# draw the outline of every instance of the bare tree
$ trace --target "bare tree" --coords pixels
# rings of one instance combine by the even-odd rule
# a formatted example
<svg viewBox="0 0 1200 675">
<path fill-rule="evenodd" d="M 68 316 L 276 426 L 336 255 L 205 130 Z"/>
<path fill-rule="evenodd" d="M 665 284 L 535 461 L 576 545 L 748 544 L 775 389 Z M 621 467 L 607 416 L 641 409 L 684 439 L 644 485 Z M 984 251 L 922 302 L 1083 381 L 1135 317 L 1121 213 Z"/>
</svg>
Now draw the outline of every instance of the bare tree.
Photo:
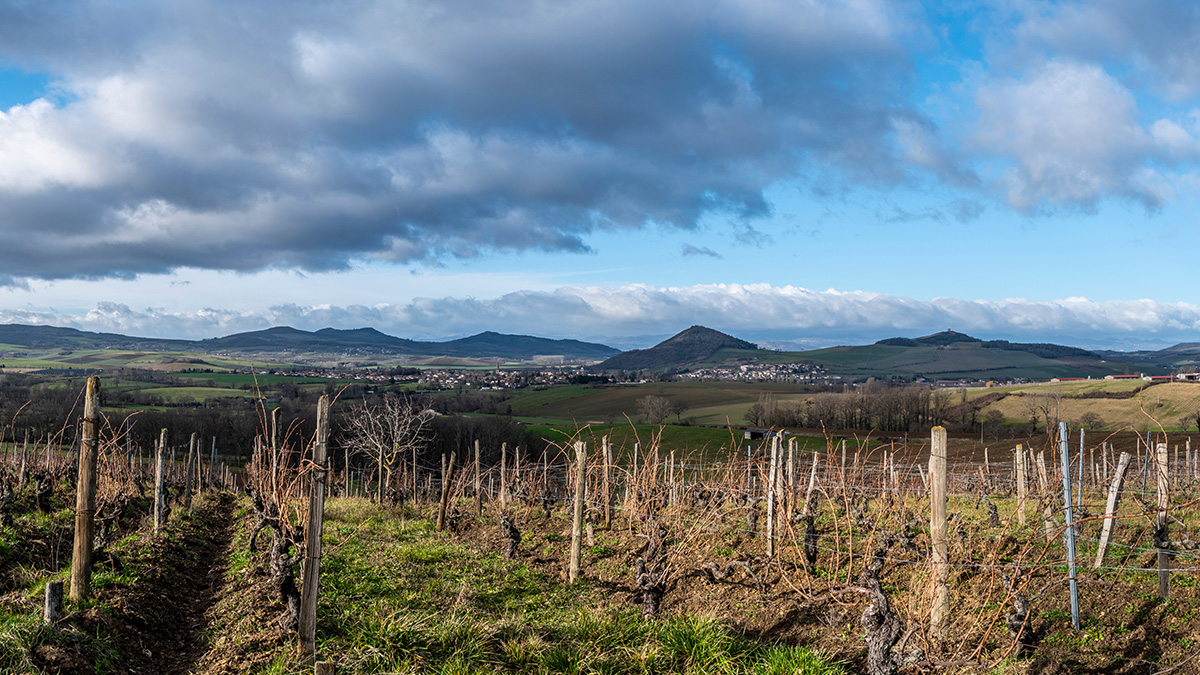
<svg viewBox="0 0 1200 675">
<path fill-rule="evenodd" d="M 649 395 L 638 399 L 637 404 L 639 414 L 647 424 L 660 424 L 665 421 L 668 416 L 672 414 L 672 402 L 670 398 L 658 395 Z"/>
<path fill-rule="evenodd" d="M 1093 411 L 1087 411 L 1079 419 L 1079 424 L 1089 431 L 1097 430 L 1103 427 L 1105 423 L 1102 417 L 1097 413 Z M 1184 429 L 1186 430 L 1188 424 L 1191 420 L 1186 416 L 1180 421 L 1184 422 Z"/>
<path fill-rule="evenodd" d="M 370 406 L 366 404 L 348 416 L 346 442 L 352 454 L 364 456 L 375 463 L 378 474 L 377 501 L 383 501 L 384 485 L 391 485 L 393 472 L 413 450 L 419 451 L 428 442 L 427 430 L 434 413 L 427 409 L 419 408 L 400 398 L 388 397 L 380 405 Z"/>
</svg>

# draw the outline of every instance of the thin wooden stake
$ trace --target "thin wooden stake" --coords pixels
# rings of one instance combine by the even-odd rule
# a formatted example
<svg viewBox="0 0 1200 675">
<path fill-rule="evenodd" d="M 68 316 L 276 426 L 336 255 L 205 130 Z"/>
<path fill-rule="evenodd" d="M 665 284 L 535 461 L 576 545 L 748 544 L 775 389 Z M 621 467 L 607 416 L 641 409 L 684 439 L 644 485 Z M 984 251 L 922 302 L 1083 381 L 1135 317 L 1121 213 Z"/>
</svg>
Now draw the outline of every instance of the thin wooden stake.
<svg viewBox="0 0 1200 675">
<path fill-rule="evenodd" d="M 780 450 L 779 438 L 775 435 L 771 442 L 770 464 L 768 470 L 767 519 L 767 558 L 773 558 L 775 554 L 775 525 L 777 486 L 777 467 Z"/>
<path fill-rule="evenodd" d="M 1016 482 L 1017 482 L 1017 504 L 1018 524 L 1023 527 L 1026 523 L 1026 510 L 1027 490 L 1025 464 L 1025 459 L 1022 445 L 1018 444 L 1015 450 Z"/>
<path fill-rule="evenodd" d="M 441 491 L 438 514 L 436 522 L 436 529 L 439 533 L 444 530 L 449 499 L 451 491 L 451 483 L 456 460 L 456 454 L 452 451 L 447 465 L 443 454 L 443 465 L 441 487 Z"/>
<path fill-rule="evenodd" d="M 581 550 L 583 533 L 584 499 L 586 480 L 586 451 L 584 443 L 576 441 L 575 445 L 576 457 L 576 478 L 571 542 L 568 579 L 571 584 L 578 581 L 580 577 L 581 561 Z"/>
<path fill-rule="evenodd" d="M 1170 560 L 1168 531 L 1169 483 L 1168 452 L 1167 443 L 1158 443 L 1156 448 L 1157 452 L 1157 480 L 1158 496 L 1157 505 L 1159 510 L 1156 516 L 1156 530 L 1154 538 L 1157 550 L 1159 589 L 1159 596 L 1164 599 L 1170 599 Z"/>
<path fill-rule="evenodd" d="M 302 652 L 310 656 L 315 655 L 315 634 L 316 630 L 322 536 L 323 532 L 324 504 L 326 487 L 330 400 L 329 395 L 322 395 L 318 402 L 316 435 L 313 447 L 313 468 L 310 481 L 309 521 L 305 533 L 306 553 L 303 566 L 299 628 L 299 641 Z"/>
<path fill-rule="evenodd" d="M 100 380 L 96 375 L 87 379 L 85 398 L 84 416 L 82 423 L 81 456 L 78 469 L 76 520 L 73 551 L 70 596 L 72 600 L 78 602 L 90 597 L 90 585 L 94 531 L 96 476 L 100 408 L 99 403 Z"/>
<path fill-rule="evenodd" d="M 473 485 L 474 489 L 475 508 L 477 517 L 482 517 L 482 502 L 481 479 L 481 454 L 480 441 L 475 438 L 474 445 L 474 481 Z"/>
<path fill-rule="evenodd" d="M 165 472 L 167 428 L 160 429 L 160 435 L 156 451 L 155 478 L 155 498 L 153 514 L 154 518 L 154 529 L 156 533 L 160 532 L 165 524 L 165 511 L 166 507 L 165 500 Z"/>
<path fill-rule="evenodd" d="M 947 502 L 946 445 L 947 436 L 944 427 L 938 426 L 931 429 L 931 452 L 929 466 L 930 477 L 932 562 L 933 566 L 932 582 L 933 586 L 933 599 L 931 613 L 931 630 L 936 639 L 944 638 L 949 611 L 948 575 L 949 571 L 946 516 Z"/>
<path fill-rule="evenodd" d="M 1119 459 L 1113 475 L 1113 479 L 1109 489 L 1103 526 L 1093 567 L 1098 569 L 1102 566 L 1112 533 L 1115 522 L 1115 517 L 1126 472 L 1133 457 L 1127 452 L 1122 452 Z"/>
<path fill-rule="evenodd" d="M 507 510 L 507 444 L 506 442 L 501 445 L 500 489 L 499 499 L 501 511 Z"/>
</svg>

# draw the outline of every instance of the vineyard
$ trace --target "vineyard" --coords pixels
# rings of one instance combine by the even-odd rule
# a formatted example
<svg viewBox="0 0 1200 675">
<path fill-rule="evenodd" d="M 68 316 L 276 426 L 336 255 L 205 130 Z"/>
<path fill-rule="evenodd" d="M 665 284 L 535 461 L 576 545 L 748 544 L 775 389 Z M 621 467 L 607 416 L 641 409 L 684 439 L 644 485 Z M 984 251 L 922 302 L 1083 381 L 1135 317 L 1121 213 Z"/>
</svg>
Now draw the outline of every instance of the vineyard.
<svg viewBox="0 0 1200 675">
<path fill-rule="evenodd" d="M 331 430 L 329 396 L 318 403 L 316 431 L 307 437 L 283 425 L 277 411 L 261 410 L 261 431 L 245 466 L 228 467 L 195 435 L 175 440 L 165 428 L 152 449 L 128 443 L 127 425 L 101 416 L 92 379 L 80 416 L 55 437 L 31 439 L 10 428 L 0 461 L 0 672 L 96 673 L 509 672 L 616 673 L 1195 672 L 1200 669 L 1200 559 L 1194 496 L 1200 459 L 1186 439 L 1127 431 L 1100 435 L 1063 427 L 1031 444 L 964 451 L 936 427 L 918 443 L 828 440 L 820 449 L 783 435 L 690 453 L 637 433 L 617 445 L 585 428 L 553 440 L 547 452 L 473 442 L 466 452 L 428 453 L 426 413 L 396 405 L 356 409 Z"/>
</svg>

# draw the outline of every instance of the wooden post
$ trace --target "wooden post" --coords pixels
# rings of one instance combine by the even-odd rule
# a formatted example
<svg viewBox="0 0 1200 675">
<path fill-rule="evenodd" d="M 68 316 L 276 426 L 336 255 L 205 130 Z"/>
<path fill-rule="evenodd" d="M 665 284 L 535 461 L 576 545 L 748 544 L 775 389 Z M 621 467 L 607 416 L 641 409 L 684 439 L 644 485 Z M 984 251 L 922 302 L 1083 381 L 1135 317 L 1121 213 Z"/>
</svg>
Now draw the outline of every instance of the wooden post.
<svg viewBox="0 0 1200 675">
<path fill-rule="evenodd" d="M 27 464 L 29 431 L 26 428 L 24 436 L 24 441 L 21 452 L 21 457 L 18 481 L 18 488 L 24 487 L 27 477 Z M 1189 450 L 1189 458 L 1190 456 L 1190 448 Z"/>
<path fill-rule="evenodd" d="M 771 441 L 771 452 L 768 473 L 767 516 L 767 555 L 769 559 L 775 556 L 775 527 L 777 480 L 777 465 L 780 452 L 779 436 L 775 435 Z"/>
<path fill-rule="evenodd" d="M 192 432 L 190 437 L 187 458 L 185 463 L 184 498 L 184 509 L 191 510 L 195 457 L 197 453 L 197 432 Z"/>
<path fill-rule="evenodd" d="M 72 563 L 70 598 L 78 602 L 90 597 L 90 583 L 94 529 L 96 478 L 99 424 L 99 396 L 100 382 L 98 376 L 92 376 L 87 379 L 85 398 L 84 418 L 82 422 L 81 456 L 78 468 L 76 517 Z"/>
<path fill-rule="evenodd" d="M 476 512 L 477 518 L 482 516 L 481 467 L 481 456 L 480 441 L 475 438 L 474 445 L 474 495 Z"/>
<path fill-rule="evenodd" d="M 1076 506 L 1078 510 L 1082 511 L 1082 505 L 1084 486 L 1085 442 L 1085 431 L 1081 427 L 1079 431 L 1080 435 L 1079 458 L 1078 463 L 1077 474 L 1078 492 L 1076 497 L 1077 501 Z"/>
<path fill-rule="evenodd" d="M 1017 484 L 1017 506 L 1018 524 L 1023 527 L 1026 523 L 1026 505 L 1027 493 L 1025 463 L 1025 459 L 1022 445 L 1018 444 L 1015 451 L 1016 478 Z"/>
<path fill-rule="evenodd" d="M 938 425 L 931 430 L 931 452 L 929 465 L 931 505 L 931 532 L 933 575 L 933 600 L 931 612 L 931 628 L 934 636 L 938 639 L 944 636 L 949 613 L 948 575 L 949 569 L 948 557 L 946 516 L 947 502 L 946 444 L 947 440 L 946 430 Z"/>
<path fill-rule="evenodd" d="M 611 529 L 612 509 L 612 487 L 611 482 L 612 460 L 612 449 L 606 434 L 602 439 L 603 457 L 602 487 L 603 495 L 603 505 L 604 511 L 603 516 L 604 526 L 606 530 Z"/>
<path fill-rule="evenodd" d="M 155 533 L 161 532 L 165 522 L 165 473 L 167 428 L 160 429 L 160 435 L 156 450 L 155 479 L 154 528 Z"/>
<path fill-rule="evenodd" d="M 1075 531 L 1071 499 L 1071 486 L 1070 463 L 1068 440 L 1068 428 L 1066 422 L 1059 422 L 1060 440 L 1060 461 L 1064 506 L 1064 520 L 1069 580 L 1070 600 L 1072 616 L 1072 624 L 1075 630 L 1080 630 L 1080 623 L 1078 593 L 1078 586 L 1076 574 L 1076 554 Z"/>
<path fill-rule="evenodd" d="M 210 486 L 215 478 L 215 470 L 216 472 L 218 462 L 217 455 L 216 436 L 212 437 L 211 450 L 211 461 L 209 469 L 209 480 Z"/>
<path fill-rule="evenodd" d="M 299 643 L 303 654 L 311 656 L 315 655 L 315 639 L 318 597 L 325 494 L 326 489 L 330 402 L 329 395 L 322 395 L 318 402 L 316 435 L 314 440 L 312 458 L 313 468 L 310 483 L 309 521 L 305 531 L 306 552 L 303 564 L 303 569 L 299 626 Z"/>
<path fill-rule="evenodd" d="M 675 463 L 675 450 L 670 451 L 670 464 L 668 468 L 669 477 L 668 478 L 669 487 L 668 498 L 668 504 L 673 507 L 676 503 Z"/>
<path fill-rule="evenodd" d="M 436 522 L 436 529 L 439 533 L 444 530 L 449 499 L 451 491 L 451 483 L 456 460 L 456 453 L 452 451 L 450 455 L 448 466 L 445 462 L 443 454 L 443 460 L 441 492 L 439 503 L 438 515 Z"/>
<path fill-rule="evenodd" d="M 807 487 L 804 505 L 803 515 L 807 516 L 812 515 L 811 504 L 812 496 L 816 489 L 817 485 L 817 476 L 819 464 L 819 453 L 813 453 L 813 462 L 810 474 L 809 482 Z"/>
<path fill-rule="evenodd" d="M 796 438 L 789 438 L 788 448 L 787 469 L 787 509 L 785 517 L 789 523 L 792 515 L 795 511 L 796 489 L 796 471 L 795 460 Z"/>
<path fill-rule="evenodd" d="M 578 581 L 580 577 L 581 561 L 581 549 L 583 533 L 584 500 L 586 481 L 586 451 L 584 443 L 577 441 L 575 445 L 576 457 L 576 474 L 573 517 L 568 579 L 571 584 Z"/>
<path fill-rule="evenodd" d="M 270 485 L 273 495 L 278 495 L 279 466 L 280 452 L 279 426 L 281 409 L 277 407 L 271 411 L 271 429 L 270 448 L 271 456 L 270 460 L 271 480 Z"/>
<path fill-rule="evenodd" d="M 45 590 L 44 603 L 43 620 L 46 625 L 53 625 L 62 617 L 63 593 L 63 581 L 52 581 L 47 583 Z"/>
<path fill-rule="evenodd" d="M 499 500 L 500 502 L 500 507 L 502 511 L 507 509 L 507 444 L 506 442 L 501 445 L 500 489 Z"/>
<path fill-rule="evenodd" d="M 521 466 L 521 449 L 520 445 L 515 445 L 513 453 L 514 460 L 513 477 L 513 491 L 519 498 L 522 493 Z"/>
<path fill-rule="evenodd" d="M 1127 452 L 1122 452 L 1118 461 L 1108 493 L 1104 523 L 1098 545 L 1098 549 L 1093 567 L 1098 569 L 1102 566 L 1106 551 L 1110 541 L 1115 520 L 1115 514 L 1119 503 L 1121 490 L 1126 472 L 1131 462 L 1132 456 Z"/>
<path fill-rule="evenodd" d="M 1166 442 L 1157 444 L 1157 505 L 1159 510 L 1156 516 L 1156 530 L 1154 538 L 1157 550 L 1158 573 L 1159 583 L 1159 596 L 1164 599 L 1170 599 L 1170 556 L 1169 551 L 1166 547 L 1168 542 L 1168 527 L 1169 487 L 1168 448 Z"/>
</svg>

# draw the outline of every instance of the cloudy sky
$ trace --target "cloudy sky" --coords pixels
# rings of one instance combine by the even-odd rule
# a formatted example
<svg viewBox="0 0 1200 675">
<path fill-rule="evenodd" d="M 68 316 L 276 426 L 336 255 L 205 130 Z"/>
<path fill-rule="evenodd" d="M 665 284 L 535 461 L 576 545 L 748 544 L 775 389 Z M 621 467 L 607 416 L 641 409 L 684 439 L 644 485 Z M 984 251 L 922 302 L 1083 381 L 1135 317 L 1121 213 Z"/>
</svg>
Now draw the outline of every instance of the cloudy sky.
<svg viewBox="0 0 1200 675">
<path fill-rule="evenodd" d="M 214 0 L 0 1 L 0 322 L 44 323 L 151 336 L 208 337 L 284 324 L 304 328 L 373 326 L 397 336 L 439 339 L 487 330 L 592 339 L 633 347 L 697 323 L 776 344 L 819 345 L 954 329 L 986 337 L 1125 347 L 1200 341 L 1196 208 L 1200 170 L 1200 7 L 1191 2 L 964 2 L 721 0 L 608 2 L 360 0 L 250 3 Z"/>
</svg>

